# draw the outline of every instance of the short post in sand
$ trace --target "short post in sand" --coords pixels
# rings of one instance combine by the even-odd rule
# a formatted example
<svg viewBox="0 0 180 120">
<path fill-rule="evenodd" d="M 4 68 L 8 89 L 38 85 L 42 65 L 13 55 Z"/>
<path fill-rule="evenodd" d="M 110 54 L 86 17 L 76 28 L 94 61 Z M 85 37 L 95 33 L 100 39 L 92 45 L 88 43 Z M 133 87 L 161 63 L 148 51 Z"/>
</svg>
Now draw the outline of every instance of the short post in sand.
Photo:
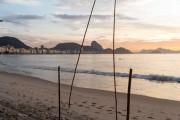
<svg viewBox="0 0 180 120">
<path fill-rule="evenodd" d="M 59 120 L 61 119 L 61 111 L 60 104 L 61 96 L 60 92 L 61 94 L 60 89 L 60 66 L 58 66 L 58 97 L 59 101 L 58 99 L 59 105 Z"/>
<path fill-rule="evenodd" d="M 132 75 L 132 69 L 130 69 L 129 73 L 129 77 L 128 88 L 127 101 L 127 115 L 126 120 L 129 120 L 130 112 L 130 101 L 131 89 Z"/>
</svg>

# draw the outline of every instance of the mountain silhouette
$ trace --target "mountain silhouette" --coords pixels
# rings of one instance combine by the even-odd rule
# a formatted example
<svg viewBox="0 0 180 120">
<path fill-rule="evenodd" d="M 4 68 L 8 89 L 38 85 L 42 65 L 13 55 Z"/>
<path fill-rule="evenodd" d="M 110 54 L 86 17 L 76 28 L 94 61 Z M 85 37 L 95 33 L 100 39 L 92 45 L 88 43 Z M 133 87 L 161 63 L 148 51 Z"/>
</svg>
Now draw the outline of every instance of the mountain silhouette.
<svg viewBox="0 0 180 120">
<path fill-rule="evenodd" d="M 102 51 L 103 49 L 103 48 L 100 44 L 95 41 L 92 41 L 91 46 L 92 47 Z"/>
<path fill-rule="evenodd" d="M 28 49 L 32 48 L 26 45 L 18 39 L 13 37 L 3 36 L 5 37 L 0 37 L 0 47 L 3 46 L 7 46 L 9 45 L 14 47 L 15 48 L 21 48 Z M 112 54 L 113 52 L 111 48 L 103 49 L 103 48 L 98 42 L 94 41 L 92 41 L 91 46 L 83 46 L 83 51 L 86 51 L 91 53 L 92 52 L 106 54 Z M 72 42 L 68 42 L 70 43 L 60 43 L 55 46 L 55 47 L 49 49 L 55 50 L 64 51 L 69 51 L 67 50 L 74 51 L 79 51 L 81 46 L 82 45 Z M 129 50 L 121 47 L 116 49 L 115 48 L 115 53 L 118 54 L 131 54 L 133 53 Z M 47 49 L 48 51 L 48 48 L 46 48 Z"/>
<path fill-rule="evenodd" d="M 139 52 L 142 53 L 165 53 L 163 54 L 168 53 L 180 53 L 180 51 L 176 51 L 168 49 L 160 48 L 156 48 L 158 49 L 152 49 L 146 50 L 144 49 Z"/>
<path fill-rule="evenodd" d="M 72 50 L 80 50 L 80 46 L 81 47 L 79 44 L 75 43 L 60 43 L 58 44 L 54 47 L 50 49 L 58 50 L 62 50 L 60 51 L 65 50 L 63 51 Z"/>
<path fill-rule="evenodd" d="M 15 48 L 20 48 L 29 49 L 30 47 L 26 45 L 18 39 L 13 37 L 3 36 L 5 37 L 0 37 L 0 47 L 4 46 L 8 46 L 9 45 L 14 47 Z"/>
<path fill-rule="evenodd" d="M 103 49 L 101 45 L 95 41 L 94 40 L 91 44 L 91 46 L 83 46 L 83 51 L 95 51 L 99 53 L 107 54 L 111 54 L 113 53 L 112 49 L 108 48 L 107 49 Z M 63 51 L 72 50 L 70 51 L 74 50 L 79 51 L 81 46 L 82 45 L 80 45 L 76 43 L 61 43 L 52 48 L 50 49 Z M 116 49 L 115 48 L 115 53 L 118 54 L 131 54 L 133 53 L 129 50 L 121 47 Z"/>
<path fill-rule="evenodd" d="M 115 53 L 118 54 L 131 54 L 133 53 L 129 50 L 122 47 L 115 49 Z"/>
</svg>

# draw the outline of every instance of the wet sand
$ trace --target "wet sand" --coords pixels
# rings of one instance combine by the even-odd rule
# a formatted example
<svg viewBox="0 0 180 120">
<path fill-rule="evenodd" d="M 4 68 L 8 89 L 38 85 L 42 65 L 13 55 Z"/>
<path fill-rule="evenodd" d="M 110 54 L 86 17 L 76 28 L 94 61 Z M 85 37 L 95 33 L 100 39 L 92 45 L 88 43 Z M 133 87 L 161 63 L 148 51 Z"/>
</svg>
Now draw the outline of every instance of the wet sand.
<svg viewBox="0 0 180 120">
<path fill-rule="evenodd" d="M 16 74 L 4 72 L 0 71 L 0 120 L 3 119 L 8 120 L 12 119 L 21 120 L 39 120 L 43 119 L 52 120 L 58 120 L 58 88 L 57 84 L 37 78 L 33 77 Z M 67 85 L 61 85 L 61 98 L 62 120 L 108 120 L 115 120 L 114 94 L 113 92 L 98 90 L 74 87 L 72 97 L 72 104 L 70 109 L 68 109 L 68 98 L 70 87 Z M 137 95 L 132 95 L 131 102 L 131 110 L 130 119 L 133 120 L 180 120 L 180 101 L 176 101 L 168 100 L 153 98 L 145 96 Z M 118 93 L 118 119 L 125 120 L 126 118 L 126 94 L 122 93 Z"/>
</svg>

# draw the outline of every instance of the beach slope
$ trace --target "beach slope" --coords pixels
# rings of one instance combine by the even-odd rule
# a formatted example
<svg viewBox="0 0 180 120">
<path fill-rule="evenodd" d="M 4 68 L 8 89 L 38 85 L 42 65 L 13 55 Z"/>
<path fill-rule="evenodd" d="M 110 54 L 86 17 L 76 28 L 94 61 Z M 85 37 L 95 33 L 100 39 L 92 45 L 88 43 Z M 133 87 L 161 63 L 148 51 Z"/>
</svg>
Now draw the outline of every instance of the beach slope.
<svg viewBox="0 0 180 120">
<path fill-rule="evenodd" d="M 57 84 L 37 78 L 33 77 L 4 72 L 0 71 L 0 119 L 13 119 L 22 120 L 22 119 L 29 120 L 37 120 L 41 119 L 54 120 L 58 120 L 58 88 Z M 68 98 L 70 87 L 67 85 L 61 85 L 61 99 L 62 119 L 77 120 L 115 120 L 115 116 L 114 97 L 114 93 L 112 92 L 82 88 L 74 87 L 72 97 L 72 104 L 70 109 L 68 109 Z M 132 95 L 131 104 L 131 110 L 130 119 L 133 120 L 180 120 L 180 101 L 175 101 L 153 98 L 145 96 L 137 95 Z M 118 118 L 122 120 L 126 120 L 126 94 L 118 93 Z"/>
</svg>

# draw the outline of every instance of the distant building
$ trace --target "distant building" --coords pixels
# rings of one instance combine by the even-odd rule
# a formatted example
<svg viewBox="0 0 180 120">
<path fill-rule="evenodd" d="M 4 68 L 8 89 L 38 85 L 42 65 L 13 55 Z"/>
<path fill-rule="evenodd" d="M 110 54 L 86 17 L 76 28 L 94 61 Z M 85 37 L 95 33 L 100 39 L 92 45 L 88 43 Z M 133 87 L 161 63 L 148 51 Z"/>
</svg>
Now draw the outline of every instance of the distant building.
<svg viewBox="0 0 180 120">
<path fill-rule="evenodd" d="M 0 54 L 5 53 L 6 49 L 6 47 L 4 46 L 2 47 L 0 47 Z"/>
<path fill-rule="evenodd" d="M 44 45 L 41 45 L 41 49 L 44 49 Z"/>
<path fill-rule="evenodd" d="M 58 50 L 48 49 L 43 46 L 45 45 L 41 45 L 40 48 L 36 48 L 38 47 L 29 49 L 21 48 L 14 48 L 13 46 L 7 45 L 8 46 L 4 46 L 0 47 L 0 54 L 77 54 L 81 51 L 77 50 L 70 50 L 72 49 L 64 50 Z M 84 50 L 82 47 L 82 53 L 85 54 L 98 54 L 102 52 L 91 50 Z"/>
</svg>

